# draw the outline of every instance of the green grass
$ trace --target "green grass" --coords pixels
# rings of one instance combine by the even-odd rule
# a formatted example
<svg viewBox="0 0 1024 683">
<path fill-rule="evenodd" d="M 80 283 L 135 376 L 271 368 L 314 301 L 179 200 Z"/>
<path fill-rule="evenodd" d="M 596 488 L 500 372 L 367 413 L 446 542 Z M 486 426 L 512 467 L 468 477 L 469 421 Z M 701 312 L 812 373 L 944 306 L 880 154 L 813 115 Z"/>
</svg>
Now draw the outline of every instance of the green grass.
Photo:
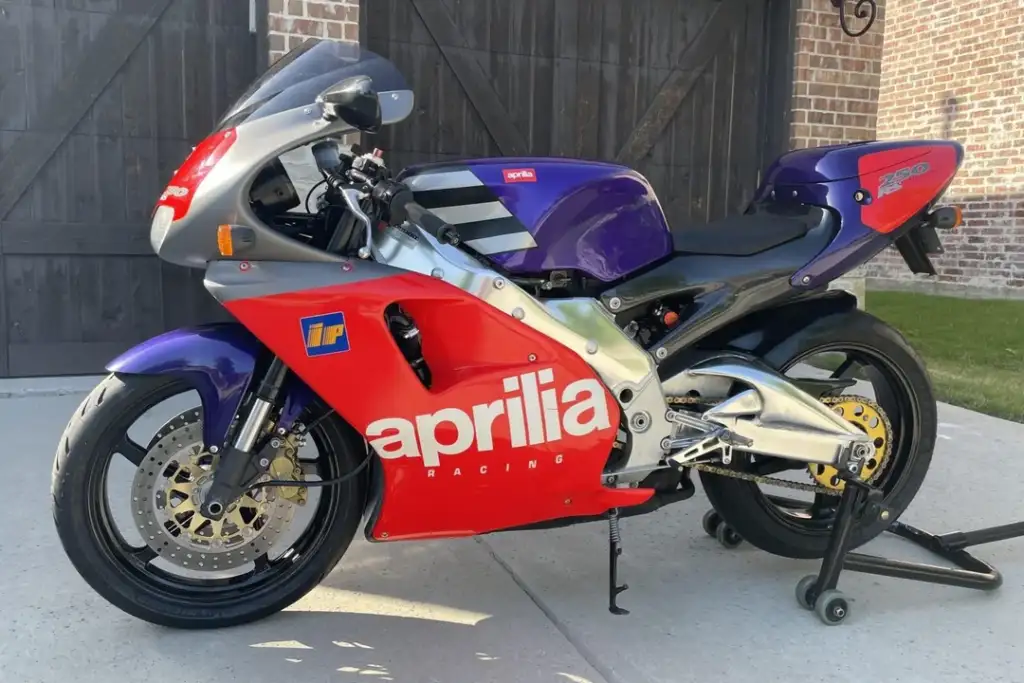
<svg viewBox="0 0 1024 683">
<path fill-rule="evenodd" d="M 964 299 L 899 292 L 869 292 L 866 299 L 866 310 L 897 328 L 923 357 L 933 380 L 938 400 L 1007 419 L 1024 423 L 1024 301 Z"/>
</svg>

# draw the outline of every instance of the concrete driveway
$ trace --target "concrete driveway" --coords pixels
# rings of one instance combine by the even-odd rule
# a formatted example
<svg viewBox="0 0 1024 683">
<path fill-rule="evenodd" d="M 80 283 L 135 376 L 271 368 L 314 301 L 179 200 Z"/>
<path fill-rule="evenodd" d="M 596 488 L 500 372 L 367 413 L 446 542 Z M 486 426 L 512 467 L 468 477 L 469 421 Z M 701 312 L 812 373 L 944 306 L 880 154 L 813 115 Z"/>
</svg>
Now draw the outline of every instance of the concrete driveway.
<svg viewBox="0 0 1024 683">
<path fill-rule="evenodd" d="M 632 586 L 620 599 L 633 614 L 615 618 L 606 611 L 607 551 L 604 524 L 553 531 L 493 535 L 485 539 L 375 546 L 360 541 L 324 584 L 291 610 L 254 625 L 215 632 L 189 633 L 158 628 L 126 616 L 92 593 L 71 567 L 58 545 L 49 510 L 49 475 L 57 436 L 82 396 L 34 396 L 0 399 L 0 419 L 5 437 L 5 528 L 0 541 L 0 683 L 150 681 L 351 681 L 553 683 L 872 681 L 1024 682 L 1024 656 L 1014 632 L 1024 613 L 1024 539 L 977 549 L 1005 572 L 1005 584 L 995 595 L 847 573 L 840 585 L 855 601 L 846 624 L 830 629 L 794 604 L 794 584 L 815 565 L 771 557 L 746 546 L 727 552 L 703 534 L 698 523 L 707 505 L 703 495 L 645 518 L 624 520 L 623 579 Z M 943 405 L 938 449 L 931 475 L 904 520 L 938 531 L 1024 519 L 1024 427 Z M 868 550 L 926 559 L 894 538 L 872 543 Z"/>
</svg>

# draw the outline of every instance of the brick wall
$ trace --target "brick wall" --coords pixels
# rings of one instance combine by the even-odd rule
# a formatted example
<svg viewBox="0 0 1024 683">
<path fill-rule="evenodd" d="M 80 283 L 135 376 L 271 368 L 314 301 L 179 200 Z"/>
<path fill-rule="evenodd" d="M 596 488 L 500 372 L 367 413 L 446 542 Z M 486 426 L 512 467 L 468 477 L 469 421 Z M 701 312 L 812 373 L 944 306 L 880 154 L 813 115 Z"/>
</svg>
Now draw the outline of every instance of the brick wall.
<svg viewBox="0 0 1024 683">
<path fill-rule="evenodd" d="M 838 9 L 828 0 L 799 0 L 795 42 L 795 64 L 791 135 L 791 148 L 801 148 L 874 138 L 886 16 L 883 0 L 879 0 L 879 14 L 874 24 L 865 35 L 855 38 L 847 36 L 840 27 Z M 853 16 L 854 3 L 847 1 L 849 25 L 855 32 L 864 25 Z"/>
<path fill-rule="evenodd" d="M 359 0 L 269 0 L 268 27 L 270 58 L 271 63 L 309 37 L 316 37 L 355 42 L 359 39 L 358 30 Z"/>
<path fill-rule="evenodd" d="M 867 33 L 858 37 L 850 37 L 841 29 L 839 11 L 829 0 L 798 0 L 795 38 L 794 77 L 790 147 L 795 149 L 874 139 L 876 125 L 886 21 L 885 1 L 878 0 L 878 15 Z M 865 282 L 863 269 L 858 269 L 831 284 L 833 288 L 845 289 L 854 293 L 860 306 L 864 305 Z M 861 30 L 865 23 L 853 16 L 854 2 L 847 2 L 849 28 L 855 32 Z"/>
<path fill-rule="evenodd" d="M 942 235 L 947 254 L 933 258 L 939 272 L 937 289 L 976 289 L 1017 296 L 1024 295 L 1024 45 L 1024 5 L 1021 0 L 971 0 L 939 2 L 932 0 L 901 0 L 890 7 L 884 53 L 878 117 L 878 139 L 913 138 L 949 138 L 963 143 L 966 153 L 964 166 L 942 200 L 964 207 L 965 225 L 953 234 Z M 911 275 L 896 253 L 886 253 L 869 263 L 866 271 L 883 285 L 911 279 Z"/>
</svg>

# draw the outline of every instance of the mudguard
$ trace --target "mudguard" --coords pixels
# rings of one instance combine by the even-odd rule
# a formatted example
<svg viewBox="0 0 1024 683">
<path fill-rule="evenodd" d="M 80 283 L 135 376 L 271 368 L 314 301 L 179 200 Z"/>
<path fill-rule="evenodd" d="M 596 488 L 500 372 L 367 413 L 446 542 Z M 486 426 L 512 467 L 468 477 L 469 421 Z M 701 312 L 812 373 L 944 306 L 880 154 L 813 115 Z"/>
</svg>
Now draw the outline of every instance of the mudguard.
<svg viewBox="0 0 1024 683">
<path fill-rule="evenodd" d="M 170 375 L 182 379 L 199 393 L 204 416 L 203 429 L 206 446 L 226 444 L 233 421 L 250 384 L 260 356 L 266 353 L 264 345 L 242 325 L 232 322 L 210 324 L 173 330 L 145 341 L 112 360 L 105 368 L 112 373 L 140 375 Z M 304 383 L 292 375 L 284 388 L 285 397 L 280 426 L 288 428 L 313 398 L 312 393 Z"/>
</svg>

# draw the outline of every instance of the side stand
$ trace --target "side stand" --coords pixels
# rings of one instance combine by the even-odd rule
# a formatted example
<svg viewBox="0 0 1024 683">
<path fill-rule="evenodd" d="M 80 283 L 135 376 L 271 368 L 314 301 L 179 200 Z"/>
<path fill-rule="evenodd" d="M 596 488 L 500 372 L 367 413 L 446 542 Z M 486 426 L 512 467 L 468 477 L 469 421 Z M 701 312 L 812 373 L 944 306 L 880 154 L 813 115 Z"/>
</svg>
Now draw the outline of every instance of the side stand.
<svg viewBox="0 0 1024 683">
<path fill-rule="evenodd" d="M 618 585 L 618 560 L 622 552 L 618 509 L 612 509 L 608 514 L 609 524 L 609 611 L 615 615 L 628 615 L 629 611 L 617 605 L 617 596 L 629 588 L 627 584 Z"/>
<path fill-rule="evenodd" d="M 878 515 L 884 520 L 889 514 L 879 506 L 882 493 L 857 479 L 847 479 L 840 501 L 826 553 L 818 574 L 805 576 L 797 585 L 796 598 L 802 606 L 815 612 L 825 624 L 832 625 L 842 622 L 848 614 L 849 606 L 846 597 L 836 589 L 839 577 L 843 570 L 988 591 L 997 589 L 1002 583 L 1002 575 L 989 564 L 969 554 L 966 547 L 1024 536 L 1024 522 L 1016 523 L 970 531 L 934 535 L 901 522 L 894 522 L 887 531 L 910 541 L 957 566 L 952 568 L 848 552 L 853 528 L 857 521 Z"/>
</svg>

